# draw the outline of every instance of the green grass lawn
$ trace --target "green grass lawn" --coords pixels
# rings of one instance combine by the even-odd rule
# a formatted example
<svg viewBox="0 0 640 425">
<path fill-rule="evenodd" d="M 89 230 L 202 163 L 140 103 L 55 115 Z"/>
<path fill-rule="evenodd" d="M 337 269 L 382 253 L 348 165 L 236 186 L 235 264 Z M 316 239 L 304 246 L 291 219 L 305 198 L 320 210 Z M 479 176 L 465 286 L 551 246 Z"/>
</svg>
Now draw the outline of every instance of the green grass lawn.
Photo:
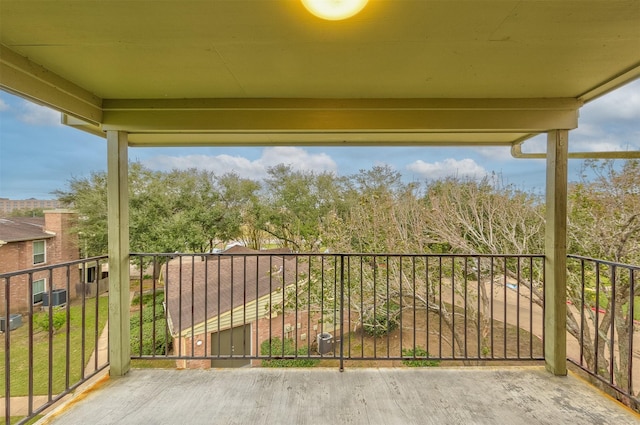
<svg viewBox="0 0 640 425">
<path fill-rule="evenodd" d="M 29 425 L 34 424 L 44 417 L 41 415 L 37 415 L 25 423 L 25 425 Z M 10 419 L 10 424 L 16 424 L 25 418 L 21 416 L 13 417 L 13 415 Z"/>
<path fill-rule="evenodd" d="M 34 325 L 33 349 L 33 390 L 35 395 L 48 395 L 49 381 L 51 376 L 52 394 L 58 394 L 66 389 L 66 366 L 67 336 L 66 323 L 52 336 L 52 366 L 50 371 L 49 364 L 49 333 L 38 329 Z M 24 396 L 29 394 L 29 351 L 28 324 L 24 323 L 21 327 L 11 332 L 10 337 L 11 346 L 10 359 L 11 396 Z M 82 306 L 77 300 L 70 306 L 69 359 L 69 370 L 68 381 L 70 386 L 79 381 L 85 364 L 82 364 Z M 84 355 L 87 363 L 94 348 L 96 331 L 99 336 L 105 326 L 108 315 L 108 298 L 100 296 L 98 306 L 98 320 L 96 325 L 95 299 L 86 299 L 85 316 L 86 325 L 84 331 L 85 346 Z M 4 344 L 0 345 L 0 382 L 4 382 L 5 376 L 5 353 Z M 0 389 L 0 396 L 5 396 L 5 389 L 3 384 Z M 27 322 L 27 317 L 23 317 L 23 322 Z"/>
</svg>

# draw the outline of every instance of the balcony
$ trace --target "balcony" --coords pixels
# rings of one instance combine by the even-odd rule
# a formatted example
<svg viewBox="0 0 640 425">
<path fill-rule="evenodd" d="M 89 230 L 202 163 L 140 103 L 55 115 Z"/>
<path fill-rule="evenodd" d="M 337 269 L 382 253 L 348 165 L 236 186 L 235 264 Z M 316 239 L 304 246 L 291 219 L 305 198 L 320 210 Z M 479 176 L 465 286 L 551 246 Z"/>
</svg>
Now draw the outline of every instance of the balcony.
<svg viewBox="0 0 640 425">
<path fill-rule="evenodd" d="M 12 313 L 12 288 L 31 285 L 43 276 L 51 277 L 48 291 L 67 289 L 79 281 L 76 296 L 63 306 L 31 306 L 23 315 L 23 326 L 3 334 L 5 423 L 21 423 L 48 413 L 47 423 L 211 423 L 281 423 L 295 418 L 295 423 L 496 423 L 630 423 L 638 420 L 637 414 L 605 396 L 601 389 L 637 410 L 639 388 L 637 340 L 633 319 L 639 267 L 570 256 L 568 260 L 569 282 L 567 355 L 572 366 L 568 377 L 555 377 L 544 370 L 544 256 L 324 254 L 259 253 L 239 250 L 222 254 L 131 254 L 132 270 L 128 330 L 133 368 L 126 378 L 106 380 L 107 363 L 107 294 L 82 289 L 91 268 L 101 268 L 106 256 L 2 275 L 3 311 Z M 86 386 L 97 389 L 85 397 L 77 397 Z M 67 399 L 79 400 L 59 409 Z"/>
</svg>

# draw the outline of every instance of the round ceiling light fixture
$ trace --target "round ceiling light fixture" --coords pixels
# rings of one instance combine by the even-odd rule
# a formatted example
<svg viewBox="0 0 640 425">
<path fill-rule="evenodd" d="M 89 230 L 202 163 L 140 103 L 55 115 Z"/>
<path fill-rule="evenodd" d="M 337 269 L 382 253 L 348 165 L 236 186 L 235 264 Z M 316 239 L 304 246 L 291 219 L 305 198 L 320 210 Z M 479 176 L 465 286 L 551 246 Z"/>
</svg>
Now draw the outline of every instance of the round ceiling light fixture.
<svg viewBox="0 0 640 425">
<path fill-rule="evenodd" d="M 369 0 L 301 0 L 303 4 L 311 13 L 320 18 L 328 20 L 342 20 L 353 16 L 360 12 L 367 4 Z"/>
</svg>

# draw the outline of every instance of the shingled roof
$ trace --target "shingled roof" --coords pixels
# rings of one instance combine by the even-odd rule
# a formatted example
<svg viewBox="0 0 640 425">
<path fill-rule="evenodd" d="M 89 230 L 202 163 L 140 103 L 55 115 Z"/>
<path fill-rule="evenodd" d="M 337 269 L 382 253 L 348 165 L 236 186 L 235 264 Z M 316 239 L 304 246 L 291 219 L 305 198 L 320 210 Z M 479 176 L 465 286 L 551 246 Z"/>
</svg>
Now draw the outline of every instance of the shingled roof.
<svg viewBox="0 0 640 425">
<path fill-rule="evenodd" d="M 44 230 L 45 221 L 43 217 L 14 217 L 10 218 L 0 218 L 0 244 L 14 242 L 26 241 L 50 238 L 55 235 Z"/>
<path fill-rule="evenodd" d="M 289 285 L 295 283 L 295 257 L 284 254 L 282 250 L 266 251 L 257 251 L 242 247 L 234 247 L 218 255 L 192 256 L 180 256 L 172 260 L 163 268 L 162 275 L 165 281 L 167 309 L 173 333 L 181 333 L 193 326 L 197 326 L 207 321 L 275 292 L 281 292 L 283 284 Z M 246 318 L 249 322 L 255 318 Z"/>
</svg>

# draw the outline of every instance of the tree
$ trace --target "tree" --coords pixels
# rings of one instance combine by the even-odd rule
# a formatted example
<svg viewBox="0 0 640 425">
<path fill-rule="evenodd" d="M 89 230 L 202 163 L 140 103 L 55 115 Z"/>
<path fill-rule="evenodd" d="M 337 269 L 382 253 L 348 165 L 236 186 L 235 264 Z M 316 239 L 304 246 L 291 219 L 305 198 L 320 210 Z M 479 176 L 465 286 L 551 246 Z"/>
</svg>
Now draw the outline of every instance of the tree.
<svg viewBox="0 0 640 425">
<path fill-rule="evenodd" d="M 238 238 L 242 239 L 245 245 L 254 249 L 260 249 L 266 236 L 264 232 L 257 225 L 260 217 L 261 203 L 259 196 L 259 192 L 261 188 L 261 184 L 253 180 L 239 177 L 236 173 L 228 173 L 216 178 L 217 190 L 221 197 L 221 202 L 225 210 L 229 216 L 225 222 L 228 226 L 227 230 L 221 232 L 220 237 L 229 240 L 233 238 Z"/>
<path fill-rule="evenodd" d="M 332 251 L 365 253 L 360 264 L 348 264 L 347 269 L 354 267 L 349 271 L 348 288 L 352 310 L 358 312 L 359 319 L 354 326 L 362 326 L 371 335 L 379 335 L 388 332 L 396 326 L 404 309 L 423 308 L 440 316 L 445 325 L 449 327 L 456 342 L 460 346 L 459 336 L 453 330 L 453 309 L 437 300 L 439 287 L 436 281 L 437 273 L 427 273 L 427 268 L 433 270 L 439 266 L 425 258 L 376 256 L 375 253 L 431 253 L 433 248 L 440 250 L 440 245 L 428 223 L 425 205 L 419 197 L 420 189 L 418 184 L 402 182 L 400 174 L 389 167 L 381 166 L 351 176 L 349 198 L 353 200 L 349 210 L 343 217 L 333 214 L 325 219 L 322 236 Z"/>
<path fill-rule="evenodd" d="M 242 211 L 238 206 L 243 202 L 242 193 L 234 189 L 234 182 L 255 192 L 256 188 L 247 182 L 231 176 L 217 177 L 211 173 L 194 169 L 167 172 L 153 171 L 135 162 L 129 166 L 129 199 L 130 249 L 134 252 L 205 252 L 212 249 L 215 243 L 231 240 L 241 235 Z M 91 173 L 89 178 L 74 178 L 70 181 L 68 191 L 56 191 L 59 200 L 79 212 L 78 231 L 81 246 L 85 247 L 87 256 L 102 255 L 107 251 L 107 173 Z"/>
<path fill-rule="evenodd" d="M 582 179 L 570 189 L 568 207 L 568 242 L 571 253 L 621 263 L 638 264 L 640 260 L 640 160 L 627 160 L 620 165 L 613 160 L 601 161 L 586 161 Z M 597 269 L 587 267 L 584 271 L 570 262 L 568 280 L 568 296 L 574 306 L 582 305 L 582 278 L 584 274 L 586 298 L 584 310 L 568 308 L 568 330 L 578 341 L 583 340 L 583 355 L 588 367 L 606 377 L 611 370 L 617 387 L 626 388 L 628 384 L 629 332 L 633 319 L 630 313 L 631 280 L 629 274 L 615 273 L 616 269 L 608 265 L 603 265 Z M 640 293 L 640 274 L 635 273 L 634 295 Z M 606 353 L 612 348 L 618 355 L 618 361 L 612 361 Z M 595 332 L 599 333 L 598 344 L 595 348 Z M 616 338 L 612 340 L 611 329 L 615 330 Z M 582 322 L 581 313 L 587 317 L 587 322 Z M 592 180 L 586 176 L 591 173 L 596 176 Z M 604 311 L 596 319 L 596 312 Z M 597 301 L 595 295 L 596 289 L 599 293 Z"/>
<path fill-rule="evenodd" d="M 72 178 L 69 182 L 69 187 L 67 191 L 58 190 L 54 192 L 60 202 L 69 207 L 73 207 L 78 213 L 79 217 L 75 231 L 78 233 L 79 245 L 84 250 L 83 255 L 87 257 L 101 255 L 107 253 L 107 237 L 108 233 L 107 224 L 107 177 L 105 172 L 92 172 L 87 178 Z"/>
<path fill-rule="evenodd" d="M 317 173 L 292 170 L 291 166 L 281 164 L 268 169 L 268 177 L 264 180 L 265 185 L 263 195 L 264 208 L 258 211 L 256 223 L 259 228 L 281 242 L 286 247 L 290 247 L 297 251 L 316 251 L 320 249 L 323 243 L 320 237 L 320 223 L 329 213 L 343 210 L 345 202 L 341 188 L 344 181 L 330 173 Z"/>
<path fill-rule="evenodd" d="M 491 254 L 521 254 L 544 251 L 544 223 L 542 206 L 538 199 L 531 194 L 517 190 L 513 187 L 496 184 L 489 178 L 478 180 L 467 180 L 456 178 L 449 178 L 433 182 L 428 186 L 424 199 L 426 210 L 426 218 L 433 233 L 440 243 L 450 245 L 452 252 Z"/>
<path fill-rule="evenodd" d="M 624 162 L 621 167 L 613 160 L 602 161 L 588 160 L 585 164 L 581 181 L 572 186 L 569 196 L 568 211 L 568 235 L 571 252 L 582 255 L 624 263 L 640 263 L 640 160 L 629 160 Z M 592 181 L 587 176 L 589 171 L 596 175 Z"/>
</svg>

